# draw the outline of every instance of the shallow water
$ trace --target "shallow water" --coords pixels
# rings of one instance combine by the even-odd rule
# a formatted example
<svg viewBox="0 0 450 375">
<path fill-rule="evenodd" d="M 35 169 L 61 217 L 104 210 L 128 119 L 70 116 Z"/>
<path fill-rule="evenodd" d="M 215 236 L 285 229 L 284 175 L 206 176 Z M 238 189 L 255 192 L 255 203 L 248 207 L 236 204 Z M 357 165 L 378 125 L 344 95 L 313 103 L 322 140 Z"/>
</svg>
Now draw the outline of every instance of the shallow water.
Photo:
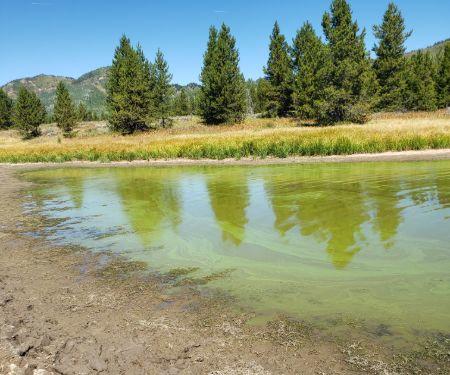
<svg viewBox="0 0 450 375">
<path fill-rule="evenodd" d="M 66 219 L 51 231 L 50 237 L 57 242 L 84 245 L 96 251 L 108 250 L 127 255 L 130 259 L 148 262 L 152 269 L 165 272 L 178 268 L 199 268 L 186 277 L 198 279 L 206 275 L 227 271 L 201 288 L 223 291 L 238 299 L 239 304 L 257 312 L 258 319 L 270 318 L 277 313 L 283 313 L 338 331 L 343 327 L 361 327 L 371 334 L 394 341 L 438 331 L 450 333 L 450 161 L 437 162 L 340 164 L 261 166 L 74 169 L 41 170 L 25 173 L 27 178 L 39 184 L 31 193 L 36 206 L 48 217 Z"/>
</svg>

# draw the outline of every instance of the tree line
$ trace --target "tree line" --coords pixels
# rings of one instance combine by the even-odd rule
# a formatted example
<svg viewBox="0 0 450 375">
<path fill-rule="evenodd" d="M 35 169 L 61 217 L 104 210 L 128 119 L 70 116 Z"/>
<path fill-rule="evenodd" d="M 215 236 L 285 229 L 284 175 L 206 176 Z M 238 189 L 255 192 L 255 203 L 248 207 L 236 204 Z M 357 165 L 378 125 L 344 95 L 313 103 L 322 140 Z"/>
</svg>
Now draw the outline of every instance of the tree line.
<svg viewBox="0 0 450 375">
<path fill-rule="evenodd" d="M 325 42 L 320 38 L 310 22 L 304 22 L 290 45 L 276 22 L 270 37 L 268 62 L 264 68 L 264 77 L 256 81 L 246 81 L 239 67 L 239 52 L 229 27 L 224 24 L 219 28 L 211 27 L 200 77 L 201 87 L 195 91 L 182 90 L 175 94 L 168 63 L 159 49 L 153 62 L 147 59 L 140 45 L 134 47 L 126 36 L 122 37 L 115 52 L 107 83 L 107 118 L 112 129 L 123 134 L 171 125 L 171 117 L 197 113 L 206 124 L 231 124 L 242 121 L 249 113 L 258 113 L 266 117 L 293 117 L 315 121 L 319 124 L 333 124 L 339 122 L 366 123 L 374 111 L 430 111 L 450 105 L 450 41 L 445 46 L 444 51 L 436 60 L 428 53 L 419 51 L 410 58 L 405 56 L 405 42 L 412 33 L 406 30 L 404 18 L 396 5 L 390 2 L 380 24 L 372 28 L 377 41 L 373 49 L 376 57 L 372 60 L 365 44 L 365 30 L 360 31 L 347 0 L 333 0 L 329 11 L 323 15 L 322 25 Z M 45 121 L 46 115 L 43 105 L 35 94 L 21 87 L 15 103 L 0 89 L 0 127 L 17 126 L 26 138 L 39 135 L 39 125 Z M 60 82 L 57 88 L 53 118 L 66 136 L 70 136 L 77 121 L 93 119 L 83 104 L 74 106 L 66 87 Z"/>
<path fill-rule="evenodd" d="M 377 41 L 373 49 L 376 57 L 372 60 L 365 46 L 365 30 L 360 31 L 357 22 L 353 19 L 350 7 L 346 0 L 333 0 L 330 10 L 323 15 L 322 24 L 325 41 L 321 40 L 310 23 L 306 22 L 298 31 L 292 45 L 288 44 L 276 22 L 270 39 L 268 63 L 264 69 L 265 78 L 250 83 L 253 103 L 257 105 L 257 111 L 268 117 L 292 116 L 305 119 L 314 119 L 323 124 L 331 124 L 343 121 L 362 123 L 366 122 L 373 111 L 430 111 L 450 105 L 450 42 L 446 44 L 444 51 L 435 61 L 430 54 L 419 51 L 410 58 L 405 57 L 405 42 L 411 34 L 405 27 L 405 21 L 399 9 L 394 3 L 390 3 L 383 17 L 381 24 L 372 27 Z"/>
</svg>

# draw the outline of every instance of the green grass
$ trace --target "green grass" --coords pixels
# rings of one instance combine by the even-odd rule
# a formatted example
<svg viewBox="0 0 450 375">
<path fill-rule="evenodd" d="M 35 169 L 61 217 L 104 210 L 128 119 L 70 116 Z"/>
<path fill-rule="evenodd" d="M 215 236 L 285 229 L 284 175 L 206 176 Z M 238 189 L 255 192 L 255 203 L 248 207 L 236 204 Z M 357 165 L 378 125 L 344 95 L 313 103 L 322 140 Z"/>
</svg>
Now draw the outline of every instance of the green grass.
<svg viewBox="0 0 450 375">
<path fill-rule="evenodd" d="M 145 133 L 124 137 L 112 134 L 78 137 L 60 141 L 55 137 L 44 137 L 30 141 L 23 141 L 13 138 L 5 140 L 0 137 L 0 163 L 90 161 L 98 161 L 102 162 L 165 159 L 210 159 L 221 160 L 225 159 L 258 158 L 276 157 L 344 155 L 383 152 L 450 148 L 450 118 L 446 116 L 434 119 L 430 118 L 377 119 L 366 125 L 344 125 L 326 128 L 299 127 L 294 124 L 281 123 L 269 129 L 263 121 L 251 121 L 236 127 L 200 127 Z"/>
</svg>

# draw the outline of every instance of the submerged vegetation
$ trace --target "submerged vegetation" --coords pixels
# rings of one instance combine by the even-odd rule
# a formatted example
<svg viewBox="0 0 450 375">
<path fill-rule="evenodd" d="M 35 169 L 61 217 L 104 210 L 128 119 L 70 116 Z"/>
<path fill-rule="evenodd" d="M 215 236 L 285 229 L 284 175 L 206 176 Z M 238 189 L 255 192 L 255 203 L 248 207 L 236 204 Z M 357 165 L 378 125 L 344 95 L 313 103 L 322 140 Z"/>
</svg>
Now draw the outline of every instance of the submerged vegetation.
<svg viewBox="0 0 450 375">
<path fill-rule="evenodd" d="M 41 137 L 32 142 L 19 140 L 11 131 L 0 132 L 0 162 L 18 163 L 23 162 L 60 162 L 81 160 L 86 161 L 120 161 L 185 158 L 194 159 L 217 159 L 255 157 L 259 158 L 272 157 L 284 158 L 290 156 L 337 155 L 430 149 L 450 148 L 450 124 L 445 113 L 436 112 L 431 114 L 401 115 L 380 117 L 363 126 L 359 125 L 350 125 L 330 127 L 301 126 L 294 120 L 249 119 L 242 125 L 209 127 L 195 121 L 187 125 L 175 124 L 173 129 L 163 129 L 150 133 L 140 133 L 126 137 L 114 134 L 98 134 L 90 135 L 89 129 L 84 136 L 79 128 L 79 133 L 75 138 L 63 139 L 56 136 Z"/>
</svg>

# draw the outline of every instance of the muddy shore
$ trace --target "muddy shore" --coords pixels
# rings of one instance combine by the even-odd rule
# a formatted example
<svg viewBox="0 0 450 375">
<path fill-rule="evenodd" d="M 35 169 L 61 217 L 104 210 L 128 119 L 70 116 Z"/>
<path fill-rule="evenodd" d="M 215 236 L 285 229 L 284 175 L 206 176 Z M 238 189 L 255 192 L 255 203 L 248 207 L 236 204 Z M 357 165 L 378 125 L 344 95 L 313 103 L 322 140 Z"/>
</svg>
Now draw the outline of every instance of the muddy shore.
<svg viewBox="0 0 450 375">
<path fill-rule="evenodd" d="M 15 175 L 15 171 L 33 166 L 22 166 L 0 166 L 0 341 L 0 374 L 166 374 L 380 374 L 413 373 L 416 369 L 426 373 L 444 373 L 448 368 L 421 356 L 416 364 L 408 357 L 402 362 L 394 359 L 388 348 L 375 347 L 371 340 L 337 340 L 302 322 L 280 317 L 262 327 L 246 324 L 253 316 L 250 311 L 236 312 L 227 296 L 201 296 L 193 285 L 173 290 L 177 275 L 155 275 L 146 271 L 143 265 L 105 254 L 92 254 L 85 249 L 54 246 L 43 237 L 30 236 L 30 232 L 38 232 L 49 225 L 36 213 L 24 213 L 25 191 L 30 186 Z M 444 150 L 438 155 L 430 152 L 426 157 L 444 159 L 450 158 L 450 150 Z M 69 163 L 77 167 L 82 163 Z"/>
</svg>

